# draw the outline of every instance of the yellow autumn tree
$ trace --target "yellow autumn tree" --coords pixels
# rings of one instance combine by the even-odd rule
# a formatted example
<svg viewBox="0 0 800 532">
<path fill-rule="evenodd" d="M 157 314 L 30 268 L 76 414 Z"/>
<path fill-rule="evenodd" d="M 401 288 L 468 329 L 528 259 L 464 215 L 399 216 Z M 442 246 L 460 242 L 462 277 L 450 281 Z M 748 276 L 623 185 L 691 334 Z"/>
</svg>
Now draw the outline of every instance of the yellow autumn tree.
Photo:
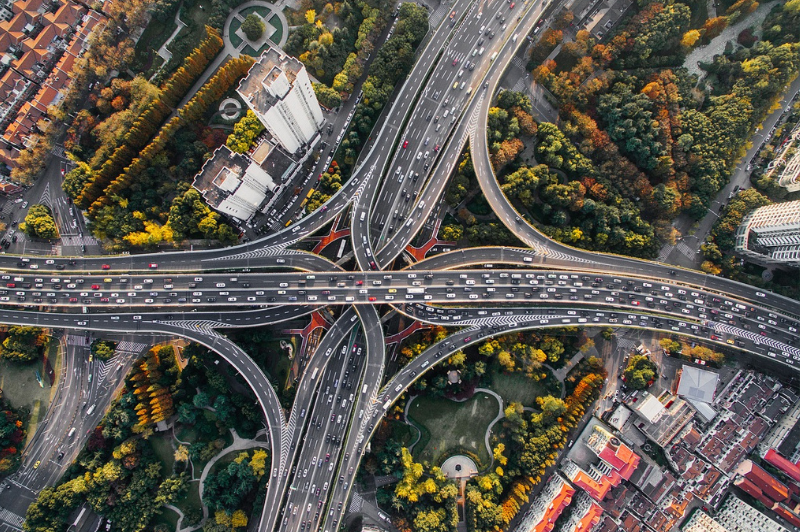
<svg viewBox="0 0 800 532">
<path fill-rule="evenodd" d="M 230 526 L 233 528 L 239 528 L 246 527 L 248 522 L 247 516 L 243 510 L 237 510 L 231 515 Z"/>
<path fill-rule="evenodd" d="M 305 16 L 307 23 L 312 24 L 313 24 L 316 18 L 316 12 L 314 9 L 310 9 L 306 11 Z"/>
<path fill-rule="evenodd" d="M 681 40 L 681 44 L 684 48 L 689 49 L 693 48 L 694 46 L 700 38 L 701 35 L 699 31 L 695 29 L 693 29 L 686 32 L 683 36 Z"/>
</svg>

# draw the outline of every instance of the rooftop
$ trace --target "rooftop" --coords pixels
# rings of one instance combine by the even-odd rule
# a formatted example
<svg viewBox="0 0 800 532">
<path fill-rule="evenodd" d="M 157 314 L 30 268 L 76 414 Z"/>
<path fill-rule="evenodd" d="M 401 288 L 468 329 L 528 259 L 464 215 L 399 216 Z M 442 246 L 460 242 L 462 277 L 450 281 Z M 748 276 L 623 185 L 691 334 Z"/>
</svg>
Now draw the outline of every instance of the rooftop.
<svg viewBox="0 0 800 532">
<path fill-rule="evenodd" d="M 683 365 L 677 393 L 678 395 L 694 401 L 699 401 L 707 403 L 713 403 L 716 389 L 719 380 L 719 374 L 714 372 L 701 369 L 693 366 Z"/>
</svg>

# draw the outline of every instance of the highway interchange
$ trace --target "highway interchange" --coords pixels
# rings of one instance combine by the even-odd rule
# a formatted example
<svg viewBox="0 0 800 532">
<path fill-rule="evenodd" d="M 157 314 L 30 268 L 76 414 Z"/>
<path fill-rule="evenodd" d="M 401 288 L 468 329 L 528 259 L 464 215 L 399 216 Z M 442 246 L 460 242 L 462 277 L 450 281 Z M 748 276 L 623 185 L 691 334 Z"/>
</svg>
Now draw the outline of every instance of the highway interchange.
<svg viewBox="0 0 800 532">
<path fill-rule="evenodd" d="M 23 258 L 0 255 L 0 322 L 57 328 L 181 336 L 205 345 L 233 365 L 252 387 L 268 421 L 273 463 L 258 530 L 336 530 L 341 522 L 359 462 L 382 414 L 418 377 L 449 354 L 492 335 L 516 330 L 562 326 L 609 325 L 666 331 L 768 357 L 791 367 L 800 364 L 797 329 L 800 313 L 797 302 L 727 280 L 651 262 L 576 250 L 549 240 L 519 217 L 502 193 L 490 165 L 485 130 L 486 116 L 503 71 L 545 10 L 547 3 L 457 0 L 438 28 L 432 28 L 415 64 L 352 178 L 319 210 L 281 232 L 247 244 L 219 250 L 102 257 Z M 435 211 L 465 143 L 469 141 L 480 186 L 496 214 L 530 249 L 487 247 L 446 252 L 399 271 L 386 271 Z M 227 328 L 272 324 L 294 319 L 331 304 L 342 312 L 308 361 L 292 408 L 285 412 L 265 375 L 247 355 L 220 331 Z M 377 309 L 385 304 L 417 320 L 459 328 L 393 376 L 384 376 L 385 346 Z M 353 251 L 360 271 L 348 273 L 322 257 L 288 248 L 329 223 L 350 208 Z"/>
</svg>

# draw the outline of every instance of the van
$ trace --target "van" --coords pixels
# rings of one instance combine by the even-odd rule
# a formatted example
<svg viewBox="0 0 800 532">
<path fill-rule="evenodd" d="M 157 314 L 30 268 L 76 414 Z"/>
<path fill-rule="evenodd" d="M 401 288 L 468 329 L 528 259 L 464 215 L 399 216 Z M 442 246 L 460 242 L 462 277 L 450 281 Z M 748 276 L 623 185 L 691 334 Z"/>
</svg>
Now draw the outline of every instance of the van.
<svg viewBox="0 0 800 532">
<path fill-rule="evenodd" d="M 494 52 L 491 57 L 490 60 L 490 61 L 494 61 L 495 57 L 496 58 L 498 54 L 497 52 Z"/>
<path fill-rule="evenodd" d="M 362 223 L 365 219 L 365 212 L 362 212 L 360 215 L 359 219 Z"/>
</svg>

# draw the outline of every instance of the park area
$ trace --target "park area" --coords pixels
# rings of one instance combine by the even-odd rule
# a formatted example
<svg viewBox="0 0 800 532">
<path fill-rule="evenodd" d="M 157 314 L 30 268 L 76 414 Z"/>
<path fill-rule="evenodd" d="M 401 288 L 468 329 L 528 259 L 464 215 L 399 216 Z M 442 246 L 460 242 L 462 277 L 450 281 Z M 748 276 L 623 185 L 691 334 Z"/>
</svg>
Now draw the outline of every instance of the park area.
<svg viewBox="0 0 800 532">
<path fill-rule="evenodd" d="M 526 407 L 536 407 L 536 398 L 550 394 L 560 397 L 561 386 L 546 368 L 542 368 L 542 372 L 547 372 L 547 378 L 536 382 L 521 372 L 508 373 L 503 371 L 496 365 L 492 365 L 489 374 L 491 381 L 491 389 L 502 397 L 506 405 L 510 403 L 520 403 Z"/>
<path fill-rule="evenodd" d="M 447 399 L 424 396 L 414 398 L 408 409 L 408 418 L 422 433 L 412 452 L 416 461 L 428 461 L 432 464 L 438 465 L 451 454 L 467 453 L 477 458 L 479 467 L 487 467 L 491 460 L 485 445 L 485 435 L 491 421 L 498 415 L 500 407 L 495 397 L 485 393 L 478 393 L 464 402 L 458 402 Z"/>
<path fill-rule="evenodd" d="M 28 414 L 27 433 L 27 443 L 34 435 L 38 424 L 45 416 L 56 387 L 50 385 L 50 379 L 47 375 L 42 361 L 35 361 L 28 364 L 15 363 L 4 359 L 0 359 L 0 389 L 4 398 L 10 403 L 11 407 L 18 411 L 24 411 Z M 47 359 L 54 375 L 58 375 L 60 368 L 59 346 L 58 342 L 52 342 L 47 351 Z M 41 377 L 42 387 L 36 379 L 37 369 Z"/>
</svg>

